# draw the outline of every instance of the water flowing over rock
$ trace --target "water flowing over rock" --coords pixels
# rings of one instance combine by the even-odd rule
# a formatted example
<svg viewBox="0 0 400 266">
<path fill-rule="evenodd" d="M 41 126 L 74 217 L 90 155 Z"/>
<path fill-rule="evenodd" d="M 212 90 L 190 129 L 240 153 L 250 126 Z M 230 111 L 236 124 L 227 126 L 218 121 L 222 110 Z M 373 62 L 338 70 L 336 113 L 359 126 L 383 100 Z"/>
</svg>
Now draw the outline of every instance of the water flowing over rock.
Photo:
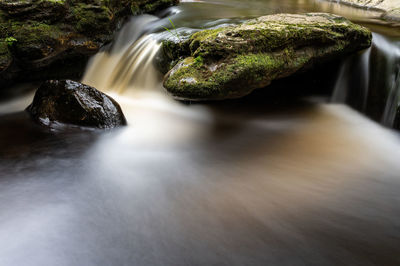
<svg viewBox="0 0 400 266">
<path fill-rule="evenodd" d="M 43 125 L 50 126 L 54 124 L 72 124 L 80 126 L 100 128 L 111 128 L 126 125 L 126 120 L 118 103 L 110 97 L 92 87 L 76 82 L 69 80 L 51 80 L 46 82 L 37 90 L 32 104 L 26 109 L 36 121 Z"/>
<path fill-rule="evenodd" d="M 243 25 L 224 27 L 201 31 L 182 41 L 167 40 L 163 42 L 163 49 L 166 56 L 173 67 L 166 75 L 164 81 L 164 86 L 175 98 L 190 100 L 216 100 L 243 97 L 255 89 L 267 86 L 274 80 L 286 77 L 320 63 L 369 47 L 371 43 L 372 36 L 370 31 L 363 27 L 352 23 L 346 19 L 336 15 L 321 13 L 309 13 L 304 15 L 285 14 L 270 15 L 247 21 Z"/>
<path fill-rule="evenodd" d="M 361 112 L 376 121 L 390 128 L 394 127 L 399 129 L 400 101 L 400 41 L 377 33 L 373 33 L 373 41 L 371 47 L 362 52 L 350 56 L 344 60 L 335 82 L 335 86 L 331 102 L 344 103 Z"/>
<path fill-rule="evenodd" d="M 0 0 L 0 86 L 7 86 L 15 80 L 32 80 L 37 79 L 41 80 L 77 77 L 81 75 L 89 57 L 94 54 L 105 44 L 112 40 L 115 31 L 127 17 L 141 13 L 152 13 L 178 3 L 180 0 L 111 0 L 107 1 L 89 0 Z"/>
<path fill-rule="evenodd" d="M 383 12 L 382 17 L 384 19 L 389 20 L 400 21 L 400 0 L 340 0 L 337 2 L 344 4 L 358 7 L 368 9 L 379 10 Z"/>
</svg>

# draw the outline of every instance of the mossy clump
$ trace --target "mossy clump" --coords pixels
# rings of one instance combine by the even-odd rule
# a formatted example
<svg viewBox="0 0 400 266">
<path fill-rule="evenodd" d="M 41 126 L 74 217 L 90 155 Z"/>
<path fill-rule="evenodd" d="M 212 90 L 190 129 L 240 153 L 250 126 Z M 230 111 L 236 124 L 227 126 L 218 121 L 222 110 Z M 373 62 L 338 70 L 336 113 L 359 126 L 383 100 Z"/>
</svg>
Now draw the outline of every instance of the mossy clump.
<svg viewBox="0 0 400 266">
<path fill-rule="evenodd" d="M 256 87 L 264 87 L 270 84 L 272 80 L 290 75 L 311 60 L 311 55 L 297 58 L 293 60 L 294 51 L 286 52 L 272 54 L 268 53 L 248 54 L 240 54 L 230 58 L 229 61 L 224 61 L 218 64 L 204 64 L 201 59 L 191 57 L 185 58 L 171 75 L 171 77 L 165 80 L 164 86 L 172 88 L 168 91 L 180 99 L 201 100 L 216 100 L 230 98 L 238 98 L 251 92 Z M 240 87 L 240 90 L 231 89 L 234 87 Z M 179 86 L 174 85 L 179 84 Z"/>
<path fill-rule="evenodd" d="M 13 45 L 13 52 L 16 56 L 22 60 L 34 60 L 42 58 L 47 56 L 54 51 L 54 47 L 60 44 L 59 38 L 63 33 L 57 25 L 51 25 L 35 21 L 28 21 L 27 23 L 19 22 L 14 22 L 9 29 L 9 36 L 16 39 L 15 45 Z"/>
<path fill-rule="evenodd" d="M 164 86 L 175 98 L 190 100 L 217 100 L 242 97 L 255 89 L 267 86 L 273 80 L 287 77 L 316 63 L 363 49 L 370 46 L 372 36 L 370 31 L 343 18 L 335 15 L 320 13 L 311 13 L 302 15 L 281 14 L 262 17 L 247 22 L 237 26 L 231 26 L 197 32 L 188 39 L 180 42 L 163 41 L 164 54 L 175 65 L 167 74 L 164 81 Z"/>
<path fill-rule="evenodd" d="M 113 14 L 109 8 L 104 5 L 96 6 L 89 6 L 85 4 L 80 3 L 75 6 L 71 8 L 72 13 L 74 17 L 76 30 L 81 33 L 93 34 L 97 34 L 100 32 L 108 32 L 112 30 L 113 18 Z"/>
</svg>

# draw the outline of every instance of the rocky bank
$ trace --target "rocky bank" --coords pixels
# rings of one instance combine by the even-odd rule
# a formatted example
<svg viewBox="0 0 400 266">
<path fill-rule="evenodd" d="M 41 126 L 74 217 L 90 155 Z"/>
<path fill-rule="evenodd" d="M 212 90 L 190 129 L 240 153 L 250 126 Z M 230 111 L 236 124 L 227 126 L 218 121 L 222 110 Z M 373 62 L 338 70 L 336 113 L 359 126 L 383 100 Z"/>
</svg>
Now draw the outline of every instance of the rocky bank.
<svg viewBox="0 0 400 266">
<path fill-rule="evenodd" d="M 42 80 L 53 78 L 64 78 L 77 77 L 82 73 L 89 57 L 94 54 L 105 44 L 113 39 L 113 34 L 127 16 L 143 13 L 152 13 L 178 3 L 178 0 L 0 0 L 0 88 L 9 85 L 15 81 L 21 81 L 37 79 Z"/>
</svg>

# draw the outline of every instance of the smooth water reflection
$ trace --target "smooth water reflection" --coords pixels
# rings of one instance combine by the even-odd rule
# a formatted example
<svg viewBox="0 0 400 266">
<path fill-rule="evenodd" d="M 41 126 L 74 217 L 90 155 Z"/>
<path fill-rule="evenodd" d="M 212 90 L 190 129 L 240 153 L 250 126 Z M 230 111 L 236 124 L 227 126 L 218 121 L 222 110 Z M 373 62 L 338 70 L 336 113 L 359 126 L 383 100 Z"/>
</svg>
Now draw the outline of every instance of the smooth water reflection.
<svg viewBox="0 0 400 266">
<path fill-rule="evenodd" d="M 128 127 L 108 132 L 67 130 L 60 132 L 53 132 L 33 124 L 24 113 L 3 115 L 0 120 L 1 159 L 0 168 L 0 239 L 0 265 L 278 265 L 397 265 L 399 261 L 400 197 L 399 163 L 400 145 L 398 136 L 341 105 L 298 103 L 282 109 L 259 102 L 234 102 L 226 104 L 188 106 L 153 98 L 139 100 L 118 97 L 130 123 Z"/>
<path fill-rule="evenodd" d="M 340 4 L 336 1 L 314 0 L 252 0 L 248 1 L 230 0 L 214 0 L 212 1 L 185 1 L 177 8 L 173 8 L 171 18 L 178 27 L 197 27 L 200 29 L 204 27 L 205 23 L 218 20 L 236 20 L 252 18 L 270 14 L 283 13 L 296 13 L 319 12 L 324 12 L 338 14 L 358 23 L 365 25 L 371 28 L 375 31 L 391 35 L 400 36 L 400 31 L 396 22 L 384 21 L 380 19 L 381 13 L 376 11 L 357 8 L 351 6 Z M 164 26 L 170 27 L 168 19 L 165 19 Z"/>
</svg>

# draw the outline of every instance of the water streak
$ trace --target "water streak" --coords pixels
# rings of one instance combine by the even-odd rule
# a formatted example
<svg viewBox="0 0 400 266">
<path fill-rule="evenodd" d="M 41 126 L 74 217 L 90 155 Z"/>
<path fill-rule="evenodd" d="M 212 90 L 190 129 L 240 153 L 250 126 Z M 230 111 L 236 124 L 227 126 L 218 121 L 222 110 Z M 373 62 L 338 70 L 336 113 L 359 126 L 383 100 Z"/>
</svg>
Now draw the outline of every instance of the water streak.
<svg viewBox="0 0 400 266">
<path fill-rule="evenodd" d="M 400 89 L 399 71 L 400 69 L 400 42 L 373 32 L 373 42 L 372 47 L 361 53 L 350 57 L 344 62 L 338 76 L 332 98 L 332 102 L 341 103 L 346 103 L 376 120 L 389 127 L 393 127 L 399 105 Z"/>
<path fill-rule="evenodd" d="M 131 20 L 121 31 L 118 35 L 114 43 L 93 57 L 89 63 L 82 82 L 93 86 L 100 90 L 122 94 L 127 91 L 140 93 L 149 90 L 156 90 L 161 88 L 161 75 L 155 68 L 153 64 L 153 60 L 161 46 L 153 34 L 146 34 L 149 29 L 145 28 L 158 19 L 157 17 L 146 15 Z"/>
</svg>

